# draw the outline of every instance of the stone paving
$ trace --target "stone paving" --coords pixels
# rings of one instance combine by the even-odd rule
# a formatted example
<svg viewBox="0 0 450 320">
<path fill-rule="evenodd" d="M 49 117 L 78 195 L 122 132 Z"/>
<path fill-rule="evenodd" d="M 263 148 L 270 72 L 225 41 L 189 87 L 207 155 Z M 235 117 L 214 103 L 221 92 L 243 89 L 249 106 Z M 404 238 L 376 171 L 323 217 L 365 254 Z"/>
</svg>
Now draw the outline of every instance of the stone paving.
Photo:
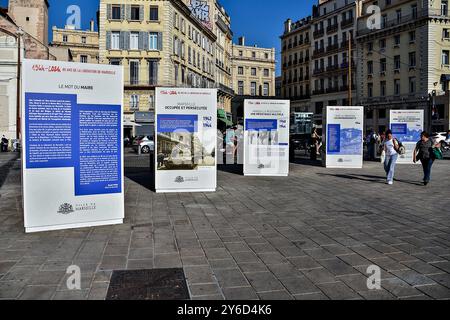
<svg viewBox="0 0 450 320">
<path fill-rule="evenodd" d="M 150 175 L 145 170 L 149 158 L 127 155 L 126 204 L 126 219 L 123 225 L 30 234 L 24 234 L 21 208 L 20 163 L 12 154 L 0 154 L 0 299 L 105 299 L 112 270 L 167 268 L 184 268 L 191 299 L 450 299 L 450 160 L 436 163 L 433 183 L 427 187 L 420 186 L 421 166 L 398 166 L 396 184 L 390 188 L 384 184 L 382 167 L 377 163 L 366 163 L 363 170 L 330 170 L 304 162 L 292 164 L 290 178 L 244 177 L 230 170 L 218 172 L 218 189 L 216 193 L 185 194 L 156 194 L 149 190 Z M 66 267 L 76 264 L 82 270 L 82 291 L 68 291 Z M 372 264 L 382 268 L 381 290 L 368 290 L 366 268 Z"/>
</svg>

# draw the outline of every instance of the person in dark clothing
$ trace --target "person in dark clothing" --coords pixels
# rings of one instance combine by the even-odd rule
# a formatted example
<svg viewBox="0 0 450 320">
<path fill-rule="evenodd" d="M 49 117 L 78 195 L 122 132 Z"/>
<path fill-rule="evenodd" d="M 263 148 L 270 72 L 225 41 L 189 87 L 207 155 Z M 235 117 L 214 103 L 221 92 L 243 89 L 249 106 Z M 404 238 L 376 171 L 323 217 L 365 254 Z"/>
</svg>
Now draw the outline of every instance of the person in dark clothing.
<svg viewBox="0 0 450 320">
<path fill-rule="evenodd" d="M 421 136 L 421 140 L 417 142 L 415 150 L 413 153 L 413 162 L 415 163 L 420 159 L 423 169 L 424 175 L 423 182 L 425 186 L 428 185 L 431 180 L 432 167 L 435 160 L 433 149 L 439 145 L 435 145 L 427 132 L 422 132 Z"/>
<path fill-rule="evenodd" d="M 9 141 L 5 136 L 4 134 L 1 139 L 1 152 L 6 152 L 8 151 L 8 147 Z"/>
</svg>

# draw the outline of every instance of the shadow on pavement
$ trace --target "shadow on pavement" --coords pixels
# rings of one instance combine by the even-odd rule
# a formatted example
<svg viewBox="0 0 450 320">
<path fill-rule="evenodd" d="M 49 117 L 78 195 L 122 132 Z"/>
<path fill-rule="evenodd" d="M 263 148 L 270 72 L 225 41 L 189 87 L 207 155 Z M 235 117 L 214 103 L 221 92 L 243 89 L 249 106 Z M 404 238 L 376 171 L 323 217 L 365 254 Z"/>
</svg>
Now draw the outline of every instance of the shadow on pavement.
<svg viewBox="0 0 450 320">
<path fill-rule="evenodd" d="M 0 188 L 2 187 L 5 182 L 10 171 L 19 157 L 19 154 L 15 154 L 11 159 L 7 161 L 4 165 L 0 166 Z"/>
<path fill-rule="evenodd" d="M 219 164 L 217 167 L 218 170 L 221 171 L 238 175 L 243 175 L 243 165 L 237 164 Z"/>
<path fill-rule="evenodd" d="M 139 168 L 133 167 L 126 167 L 125 170 L 125 177 L 144 187 L 149 190 L 154 191 L 155 191 L 154 175 L 153 174 L 150 169 L 150 168 L 145 169 L 147 168 L 137 167 Z"/>
<path fill-rule="evenodd" d="M 322 176 L 331 176 L 339 178 L 347 179 L 352 180 L 358 180 L 372 182 L 380 183 L 384 184 L 386 180 L 387 179 L 383 176 L 364 175 L 346 174 L 333 174 L 321 173 L 317 173 L 317 175 Z M 423 184 L 419 182 L 415 181 L 396 179 L 393 180 L 396 182 L 408 184 L 419 186 L 422 186 Z"/>
</svg>

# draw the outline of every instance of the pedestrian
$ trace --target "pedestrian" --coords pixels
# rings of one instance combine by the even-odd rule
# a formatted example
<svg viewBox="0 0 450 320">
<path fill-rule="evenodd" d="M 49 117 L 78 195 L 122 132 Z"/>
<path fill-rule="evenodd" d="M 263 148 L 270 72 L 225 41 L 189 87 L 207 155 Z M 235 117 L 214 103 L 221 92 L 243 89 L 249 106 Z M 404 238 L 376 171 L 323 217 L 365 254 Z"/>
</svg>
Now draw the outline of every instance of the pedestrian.
<svg viewBox="0 0 450 320">
<path fill-rule="evenodd" d="M 386 130 L 386 137 L 383 146 L 385 154 L 384 167 L 386 173 L 387 183 L 389 185 L 393 185 L 394 178 L 395 172 L 395 168 L 398 157 L 399 144 L 398 140 L 394 138 L 391 130 Z"/>
<path fill-rule="evenodd" d="M 424 175 L 423 182 L 424 186 L 427 186 L 431 180 L 431 176 L 432 168 L 434 161 L 436 160 L 433 149 L 436 148 L 440 148 L 440 144 L 434 144 L 428 133 L 424 131 L 421 135 L 421 140 L 417 142 L 415 150 L 413 153 L 413 162 L 415 163 L 419 160 L 422 164 Z"/>
<path fill-rule="evenodd" d="M 5 136 L 4 134 L 1 139 L 1 152 L 7 152 L 8 150 L 9 141 Z"/>
<path fill-rule="evenodd" d="M 371 129 L 367 138 L 368 151 L 368 155 L 369 161 L 374 161 L 375 159 L 375 155 L 376 145 L 378 138 L 377 134 L 372 130 Z"/>
</svg>

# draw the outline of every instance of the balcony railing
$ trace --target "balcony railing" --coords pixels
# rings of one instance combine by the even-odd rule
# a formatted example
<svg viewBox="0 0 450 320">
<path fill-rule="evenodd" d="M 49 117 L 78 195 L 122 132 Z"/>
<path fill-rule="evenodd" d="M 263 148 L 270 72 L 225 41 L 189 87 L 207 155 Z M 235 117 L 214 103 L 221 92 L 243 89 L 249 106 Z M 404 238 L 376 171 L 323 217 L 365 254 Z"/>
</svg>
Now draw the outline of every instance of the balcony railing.
<svg viewBox="0 0 450 320">
<path fill-rule="evenodd" d="M 314 69 L 313 73 L 315 74 L 313 75 L 319 74 L 324 72 L 326 70 L 323 68 L 316 68 L 318 69 Z"/>
<path fill-rule="evenodd" d="M 354 20 L 355 21 L 353 17 L 348 19 L 347 19 L 341 22 L 341 28 L 347 28 L 354 24 Z"/>
<path fill-rule="evenodd" d="M 333 33 L 337 31 L 338 29 L 338 24 L 333 24 L 335 25 L 328 26 L 327 29 L 327 34 Z"/>
<path fill-rule="evenodd" d="M 332 71 L 340 69 L 339 68 L 339 64 L 333 64 L 335 65 L 327 66 L 326 70 L 328 71 Z"/>
<path fill-rule="evenodd" d="M 339 49 L 339 45 L 337 42 L 336 44 L 328 45 L 327 48 L 327 52 L 333 51 Z"/>
<path fill-rule="evenodd" d="M 318 55 L 323 54 L 325 52 L 325 48 L 318 48 L 320 49 L 315 49 L 313 53 L 315 56 Z"/>
<path fill-rule="evenodd" d="M 341 48 L 348 48 L 349 44 L 349 40 L 343 40 L 341 43 Z M 350 41 L 352 48 L 355 44 L 355 43 L 353 39 Z"/>
<path fill-rule="evenodd" d="M 324 34 L 324 29 L 320 29 L 313 32 L 313 37 L 316 38 L 322 37 Z"/>
<path fill-rule="evenodd" d="M 388 21 L 382 22 L 379 28 L 369 28 L 367 25 L 367 19 L 360 19 L 361 25 L 357 28 L 359 29 L 357 33 L 358 36 L 362 36 L 373 32 L 377 32 L 400 26 L 406 23 L 414 22 L 420 19 L 425 18 L 433 18 L 431 17 L 450 19 L 450 14 L 449 10 L 429 8 L 425 8 L 414 13 L 407 15 L 402 15 L 399 19 L 395 18 Z"/>
<path fill-rule="evenodd" d="M 313 95 L 315 95 L 324 94 L 325 92 L 325 90 L 323 89 L 317 89 L 313 90 Z"/>
</svg>

